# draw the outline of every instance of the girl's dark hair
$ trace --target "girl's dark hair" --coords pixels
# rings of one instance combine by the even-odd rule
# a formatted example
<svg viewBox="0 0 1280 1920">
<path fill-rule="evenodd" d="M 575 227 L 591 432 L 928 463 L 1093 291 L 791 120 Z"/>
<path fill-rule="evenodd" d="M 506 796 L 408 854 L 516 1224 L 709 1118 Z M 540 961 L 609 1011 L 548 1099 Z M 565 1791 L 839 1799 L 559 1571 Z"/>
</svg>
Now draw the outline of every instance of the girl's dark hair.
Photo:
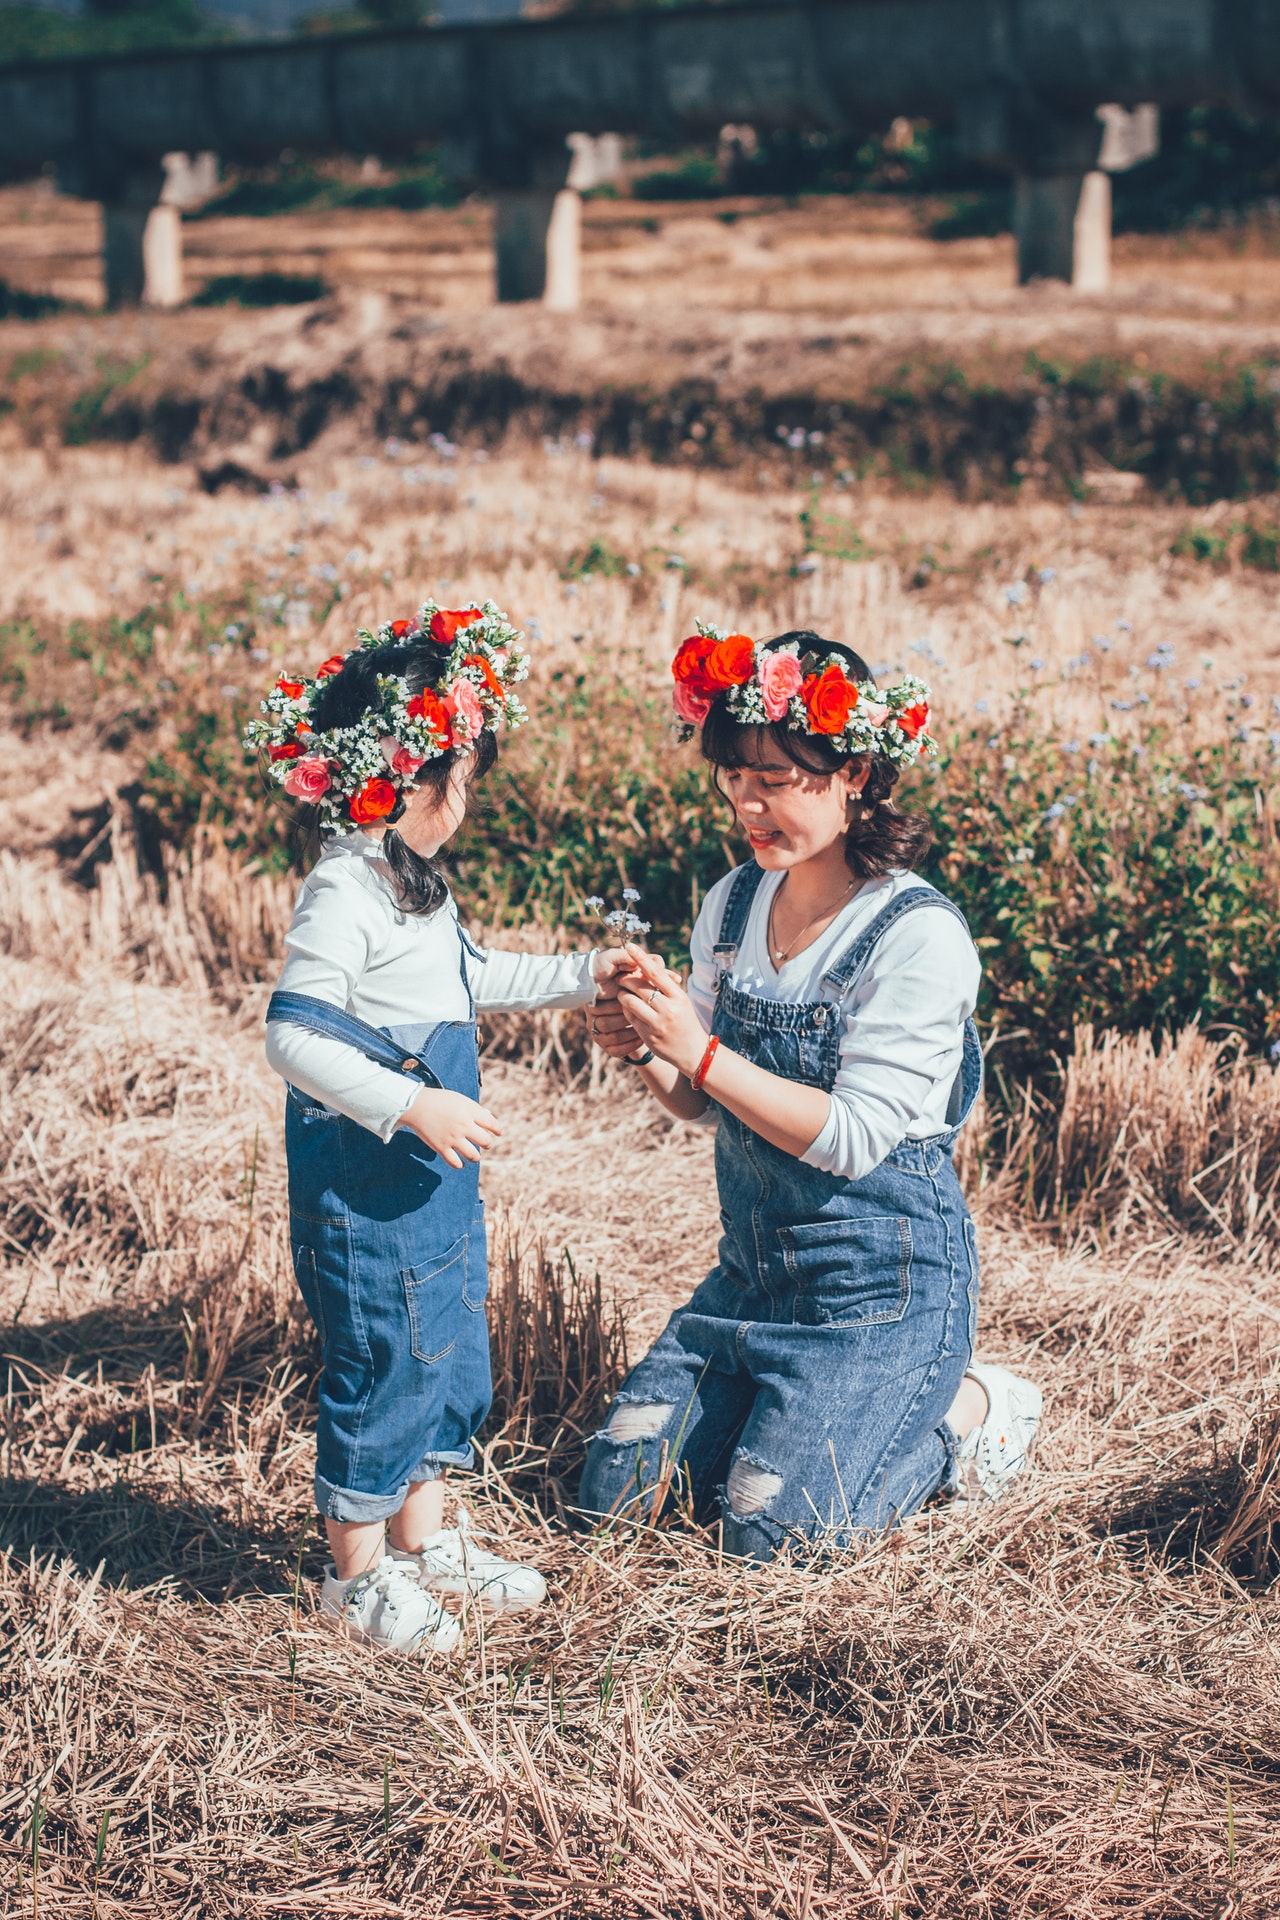
<svg viewBox="0 0 1280 1920">
<path fill-rule="evenodd" d="M 414 642 L 403 645 L 355 650 L 347 655 L 341 670 L 320 682 L 311 719 L 318 732 L 355 724 L 370 707 L 381 707 L 379 676 L 393 674 L 405 677 L 412 695 L 437 686 L 450 650 L 429 642 Z M 404 810 L 404 800 L 399 799 L 388 820 L 381 851 L 392 875 L 400 907 L 406 913 L 427 917 L 438 910 L 449 895 L 437 857 L 422 856 L 411 849 L 394 829 Z M 429 788 L 439 801 L 445 797 L 454 766 L 464 755 L 453 749 L 426 762 L 416 775 L 416 785 Z M 475 741 L 473 780 L 486 774 L 497 759 L 497 743 L 492 730 L 485 728 Z"/>
<path fill-rule="evenodd" d="M 867 879 L 919 866 L 932 844 L 932 828 L 923 816 L 896 808 L 890 796 L 900 774 L 897 765 L 883 754 L 857 755 L 843 751 L 823 736 L 797 732 L 782 721 L 757 726 L 740 724 L 729 711 L 726 692 L 715 696 L 701 729 L 701 755 L 714 768 L 734 769 L 759 764 L 766 738 L 796 766 L 815 774 L 830 774 L 855 761 L 870 760 L 868 778 L 863 791 L 861 812 L 850 823 L 844 848 L 849 868 L 858 879 Z M 849 679 L 860 682 L 873 677 L 858 653 L 806 629 L 785 632 L 766 643 L 770 651 L 797 644 L 801 655 L 838 656 Z"/>
</svg>

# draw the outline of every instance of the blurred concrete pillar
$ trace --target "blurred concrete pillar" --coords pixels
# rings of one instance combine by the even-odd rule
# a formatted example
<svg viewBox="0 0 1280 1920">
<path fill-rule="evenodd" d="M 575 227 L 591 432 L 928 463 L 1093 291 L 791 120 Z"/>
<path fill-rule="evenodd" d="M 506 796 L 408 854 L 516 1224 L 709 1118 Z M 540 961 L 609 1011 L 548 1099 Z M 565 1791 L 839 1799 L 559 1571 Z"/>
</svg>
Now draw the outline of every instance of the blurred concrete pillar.
<svg viewBox="0 0 1280 1920">
<path fill-rule="evenodd" d="M 500 303 L 541 301 L 558 310 L 570 310 L 578 304 L 581 214 L 579 193 L 568 184 L 575 155 L 567 140 L 478 152 L 465 171 L 493 183 L 497 299 Z"/>
<path fill-rule="evenodd" d="M 146 219 L 142 241 L 144 269 L 143 303 L 149 307 L 167 309 L 182 304 L 184 292 L 181 213 L 175 205 L 160 204 L 152 208 Z"/>
<path fill-rule="evenodd" d="M 542 301 L 547 283 L 547 238 L 557 196 L 557 189 L 525 187 L 499 190 L 494 194 L 497 297 L 500 303 Z"/>
<path fill-rule="evenodd" d="M 143 241 L 149 210 L 120 203 L 105 203 L 103 207 L 103 262 L 106 306 L 111 309 L 140 305 L 145 285 Z"/>
<path fill-rule="evenodd" d="M 147 275 L 145 240 L 150 215 L 157 209 L 165 178 L 158 164 L 112 180 L 112 192 L 103 201 L 103 265 L 106 306 L 111 309 L 140 305 L 145 297 Z"/>
<path fill-rule="evenodd" d="M 1015 179 L 1014 222 L 1019 285 L 1038 279 L 1055 279 L 1073 283 L 1076 221 L 1085 173 L 1074 172 L 1039 175 L 1020 172 Z"/>
<path fill-rule="evenodd" d="M 1111 284 L 1111 183 L 1107 172 L 1095 170 L 1084 176 L 1076 209 L 1074 226 L 1072 284 L 1076 291 L 1092 293 L 1109 291 Z"/>
<path fill-rule="evenodd" d="M 577 310 L 581 296 L 581 196 L 575 189 L 566 186 L 555 195 L 546 238 L 546 272 L 543 302 L 549 310 L 564 312 Z"/>
</svg>

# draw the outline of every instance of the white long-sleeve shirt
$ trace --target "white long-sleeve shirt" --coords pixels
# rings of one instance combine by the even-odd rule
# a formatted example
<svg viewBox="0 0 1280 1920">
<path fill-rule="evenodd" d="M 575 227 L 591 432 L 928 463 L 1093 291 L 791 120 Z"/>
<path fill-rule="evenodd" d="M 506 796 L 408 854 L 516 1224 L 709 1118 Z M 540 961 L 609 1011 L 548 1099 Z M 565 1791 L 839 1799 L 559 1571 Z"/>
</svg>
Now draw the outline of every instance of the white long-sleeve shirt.
<svg viewBox="0 0 1280 1920">
<path fill-rule="evenodd" d="M 903 1139 L 925 1139 L 946 1130 L 949 1099 L 961 1063 L 965 1020 L 974 1011 L 981 975 L 979 957 L 962 923 L 949 910 L 921 907 L 905 914 L 882 935 L 863 971 L 843 999 L 844 1026 L 828 1121 L 801 1158 L 803 1163 L 854 1180 L 868 1175 Z M 730 978 L 733 985 L 759 998 L 800 1003 L 822 1000 L 822 978 L 886 904 L 904 890 L 929 884 L 908 871 L 865 882 L 820 938 L 777 970 L 768 955 L 768 914 L 783 875 L 769 872 L 758 886 Z M 690 995 L 705 1027 L 711 1024 L 716 989 L 713 955 L 732 878 L 729 874 L 709 891 L 692 933 Z"/>
<path fill-rule="evenodd" d="M 331 839 L 301 889 L 286 943 L 288 954 L 278 986 L 328 1002 L 377 1028 L 412 1029 L 469 1018 L 456 906 L 451 898 L 430 918 L 405 913 L 399 907 L 378 838 L 356 832 Z M 378 1065 L 343 1042 L 291 1023 L 275 1022 L 267 1026 L 266 1057 L 276 1072 L 302 1091 L 388 1140 L 423 1085 L 420 1080 Z M 594 953 L 543 955 L 493 949 L 466 957 L 468 982 L 477 1005 L 493 1009 L 575 1008 L 595 1000 Z"/>
</svg>

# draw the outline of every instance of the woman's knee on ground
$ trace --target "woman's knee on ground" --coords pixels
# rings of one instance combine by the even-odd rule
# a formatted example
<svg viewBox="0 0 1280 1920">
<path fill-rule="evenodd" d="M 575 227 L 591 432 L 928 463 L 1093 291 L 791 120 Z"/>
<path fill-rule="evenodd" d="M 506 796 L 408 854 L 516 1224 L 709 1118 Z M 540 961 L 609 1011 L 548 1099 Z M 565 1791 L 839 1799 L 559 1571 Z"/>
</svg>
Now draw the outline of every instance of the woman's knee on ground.
<svg viewBox="0 0 1280 1920">
<path fill-rule="evenodd" d="M 645 1402 L 627 1400 L 615 1402 L 611 1415 L 601 1437 L 620 1445 L 632 1445 L 658 1438 L 665 1429 L 673 1411 L 672 1404 L 659 1401 Z"/>
<path fill-rule="evenodd" d="M 763 1513 L 783 1489 L 783 1476 L 759 1461 L 740 1453 L 735 1456 L 731 1464 L 725 1488 L 726 1503 L 730 1514 L 738 1519 Z"/>
</svg>

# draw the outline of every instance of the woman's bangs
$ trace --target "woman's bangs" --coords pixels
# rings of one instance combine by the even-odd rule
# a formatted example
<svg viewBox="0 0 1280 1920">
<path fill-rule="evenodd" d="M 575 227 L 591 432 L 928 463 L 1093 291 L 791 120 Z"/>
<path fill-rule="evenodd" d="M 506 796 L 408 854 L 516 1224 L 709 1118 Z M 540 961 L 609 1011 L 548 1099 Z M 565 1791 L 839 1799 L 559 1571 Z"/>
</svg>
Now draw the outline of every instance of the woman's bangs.
<svg viewBox="0 0 1280 1920">
<path fill-rule="evenodd" d="M 773 729 L 738 722 L 728 710 L 724 695 L 714 698 L 701 730 L 701 750 L 703 758 L 711 765 L 728 770 L 761 765 L 765 734 Z"/>
</svg>

